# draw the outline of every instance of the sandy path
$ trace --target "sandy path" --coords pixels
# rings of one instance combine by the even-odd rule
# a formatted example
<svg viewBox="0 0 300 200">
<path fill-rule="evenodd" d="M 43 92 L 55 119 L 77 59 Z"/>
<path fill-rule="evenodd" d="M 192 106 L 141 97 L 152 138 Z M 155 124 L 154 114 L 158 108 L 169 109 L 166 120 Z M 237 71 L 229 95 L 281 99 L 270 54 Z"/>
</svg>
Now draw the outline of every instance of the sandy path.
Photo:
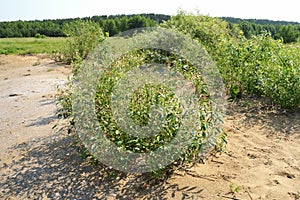
<svg viewBox="0 0 300 200">
<path fill-rule="evenodd" d="M 204 164 L 200 164 L 187 171 L 177 171 L 165 182 L 156 181 L 146 176 L 135 176 L 110 170 L 101 165 L 93 165 L 87 160 L 80 157 L 77 147 L 73 145 L 72 138 L 63 131 L 51 128 L 57 123 L 55 116 L 56 107 L 54 103 L 55 87 L 66 82 L 66 77 L 70 73 L 70 69 L 57 65 L 50 60 L 35 56 L 0 56 L 0 137 L 1 141 L 0 150 L 0 199 L 234 199 L 229 187 L 230 183 L 241 188 L 235 195 L 237 199 L 300 199 L 300 112 L 284 112 L 263 107 L 252 107 L 250 103 L 229 106 L 228 113 L 225 122 L 225 129 L 228 134 L 228 146 L 224 154 L 214 157 L 210 157 Z"/>
</svg>

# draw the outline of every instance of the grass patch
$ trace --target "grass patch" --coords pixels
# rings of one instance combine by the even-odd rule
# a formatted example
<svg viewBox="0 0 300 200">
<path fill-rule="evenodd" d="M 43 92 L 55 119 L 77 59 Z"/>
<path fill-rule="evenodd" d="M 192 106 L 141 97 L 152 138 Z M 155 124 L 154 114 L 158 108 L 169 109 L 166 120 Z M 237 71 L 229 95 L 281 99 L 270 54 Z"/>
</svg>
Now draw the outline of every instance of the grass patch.
<svg viewBox="0 0 300 200">
<path fill-rule="evenodd" d="M 56 52 L 64 46 L 66 41 L 66 38 L 59 37 L 59 38 L 50 37 L 48 38 L 0 38 L 0 54 L 14 54 L 18 55 L 31 54 L 36 54 L 40 53 L 51 54 Z"/>
</svg>

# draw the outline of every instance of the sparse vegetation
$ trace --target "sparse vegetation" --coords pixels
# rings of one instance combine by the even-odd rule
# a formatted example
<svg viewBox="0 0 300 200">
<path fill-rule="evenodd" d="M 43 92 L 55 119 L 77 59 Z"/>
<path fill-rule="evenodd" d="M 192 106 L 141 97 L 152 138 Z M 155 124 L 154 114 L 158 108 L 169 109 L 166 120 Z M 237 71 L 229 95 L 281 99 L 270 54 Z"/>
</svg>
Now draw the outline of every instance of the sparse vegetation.
<svg viewBox="0 0 300 200">
<path fill-rule="evenodd" d="M 230 188 L 230 192 L 233 196 L 233 199 L 236 199 L 236 196 L 240 190 L 241 189 L 240 186 L 236 186 L 231 182 L 230 181 L 229 190 Z"/>
</svg>

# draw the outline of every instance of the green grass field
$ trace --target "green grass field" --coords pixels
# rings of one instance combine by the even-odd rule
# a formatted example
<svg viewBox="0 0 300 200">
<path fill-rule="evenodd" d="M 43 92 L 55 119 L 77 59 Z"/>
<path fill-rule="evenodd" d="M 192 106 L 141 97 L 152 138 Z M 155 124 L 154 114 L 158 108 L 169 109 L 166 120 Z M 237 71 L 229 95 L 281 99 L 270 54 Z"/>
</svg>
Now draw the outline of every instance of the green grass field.
<svg viewBox="0 0 300 200">
<path fill-rule="evenodd" d="M 0 38 L 0 54 L 15 54 L 19 55 L 30 54 L 36 54 L 40 53 L 51 54 L 56 52 L 65 44 L 66 40 L 66 38 L 57 38 L 50 37 L 46 38 Z"/>
</svg>

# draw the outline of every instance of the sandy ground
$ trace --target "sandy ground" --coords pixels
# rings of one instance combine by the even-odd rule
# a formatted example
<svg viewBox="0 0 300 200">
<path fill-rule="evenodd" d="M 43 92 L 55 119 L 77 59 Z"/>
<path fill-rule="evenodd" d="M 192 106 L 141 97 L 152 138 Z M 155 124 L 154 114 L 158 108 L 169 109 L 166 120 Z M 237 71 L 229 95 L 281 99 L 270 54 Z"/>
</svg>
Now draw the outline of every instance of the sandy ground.
<svg viewBox="0 0 300 200">
<path fill-rule="evenodd" d="M 63 86 L 70 72 L 70 68 L 57 64 L 50 60 L 41 56 L 6 56 L 0 55 L 0 137 L 1 141 L 0 150 L 0 199 L 7 199 L 250 199 L 300 199 L 300 111 L 287 112 L 260 104 L 253 105 L 254 100 L 244 101 L 237 104 L 233 103 L 229 105 L 224 127 L 228 135 L 228 145 L 223 154 L 208 157 L 204 163 L 193 167 L 188 170 L 177 170 L 167 181 L 157 181 L 143 175 L 130 175 L 110 170 L 100 164 L 94 165 L 88 160 L 82 158 L 71 136 L 65 131 L 58 128 L 52 129 L 55 124 L 62 124 L 55 117 L 56 106 L 54 100 L 57 86 Z M 231 193 L 230 184 L 233 189 L 240 187 L 239 192 Z"/>
<path fill-rule="evenodd" d="M 55 113 L 56 105 L 55 107 L 54 97 L 57 91 L 55 87 L 61 87 L 66 81 L 66 77 L 70 72 L 70 70 L 64 66 L 59 66 L 49 59 L 46 59 L 41 56 L 0 56 L 0 124 L 0 136 L 1 144 L 0 151 L 1 161 L 8 156 L 6 151 L 9 147 L 42 137 L 47 136 L 52 133 L 51 125 L 54 125 Z"/>
<path fill-rule="evenodd" d="M 188 195 L 201 199 L 234 199 L 230 189 L 230 184 L 233 184 L 233 189 L 239 186 L 241 190 L 235 194 L 237 199 L 267 199 L 300 199 L 300 127 L 299 125 L 300 115 L 299 111 L 295 112 L 285 112 L 279 109 L 269 108 L 265 106 L 251 106 L 252 101 L 239 103 L 241 105 L 230 105 L 228 109 L 228 114 L 225 120 L 225 130 L 228 134 L 228 144 L 226 150 L 222 155 L 209 157 L 205 163 L 192 168 L 190 172 L 181 173 L 173 178 L 169 183 L 178 184 L 179 189 L 188 186 L 196 186 L 201 189 L 199 193 Z"/>
</svg>

